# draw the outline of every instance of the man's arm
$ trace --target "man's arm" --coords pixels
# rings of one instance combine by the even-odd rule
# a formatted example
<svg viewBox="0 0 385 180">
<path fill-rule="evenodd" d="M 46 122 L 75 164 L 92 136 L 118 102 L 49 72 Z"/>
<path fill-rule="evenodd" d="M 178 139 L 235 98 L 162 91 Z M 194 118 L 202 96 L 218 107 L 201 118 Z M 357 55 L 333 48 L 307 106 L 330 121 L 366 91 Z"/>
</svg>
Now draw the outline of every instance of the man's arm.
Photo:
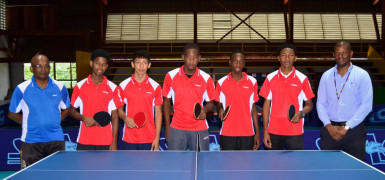
<svg viewBox="0 0 385 180">
<path fill-rule="evenodd" d="M 18 113 L 13 113 L 9 111 L 8 113 L 8 117 L 16 122 L 21 125 L 22 123 L 22 115 Z"/>
<path fill-rule="evenodd" d="M 70 113 L 69 108 L 65 109 L 62 109 L 61 112 L 61 121 L 63 121 L 69 114 Z"/>
<path fill-rule="evenodd" d="M 218 109 L 218 114 L 219 118 L 223 121 L 223 112 L 224 114 L 223 104 L 219 102 L 218 103 L 217 108 L 218 106 L 217 111 Z"/>
<path fill-rule="evenodd" d="M 320 119 L 323 123 L 329 134 L 334 140 L 338 141 L 342 139 L 342 137 L 340 133 L 338 132 L 339 130 L 337 126 L 335 126 L 331 125 L 330 117 L 329 116 L 327 110 L 328 100 L 326 87 L 327 85 L 326 81 L 327 77 L 327 75 L 328 74 L 324 73 L 321 78 L 320 83 L 318 89 L 317 98 L 317 102 L 316 106 L 318 115 Z"/>
<path fill-rule="evenodd" d="M 80 114 L 76 109 L 76 108 L 71 105 L 69 109 L 69 112 L 70 116 L 81 121 L 83 121 L 84 124 L 85 122 L 86 127 L 91 127 L 96 125 L 96 121 L 92 118 L 94 117 L 87 117 Z"/>
<path fill-rule="evenodd" d="M 111 113 L 111 122 L 112 126 L 113 140 L 111 145 L 110 146 L 109 150 L 117 150 L 118 133 L 119 129 L 119 123 L 118 112 L 117 110 L 113 110 Z"/>
<path fill-rule="evenodd" d="M 209 112 L 213 110 L 215 106 L 214 103 L 214 101 L 210 101 L 208 102 L 207 102 L 205 106 L 201 109 L 201 114 L 199 115 L 199 119 L 206 119 L 207 115 L 207 112 Z"/>
<path fill-rule="evenodd" d="M 313 107 L 313 103 L 311 99 L 310 99 L 306 101 L 305 102 L 305 106 L 302 111 L 302 112 L 306 114 L 310 113 Z M 298 123 L 299 122 L 301 118 L 303 118 L 302 114 L 300 111 L 296 113 L 292 119 L 291 122 L 296 123 Z"/>
<path fill-rule="evenodd" d="M 128 118 L 125 113 L 123 109 L 124 106 L 120 106 L 122 107 L 119 107 L 117 111 L 118 115 L 125 123 L 128 128 L 133 128 L 137 127 L 137 126 L 132 118 Z"/>
<path fill-rule="evenodd" d="M 258 113 L 255 105 L 253 102 L 251 115 L 253 120 L 255 130 L 254 143 L 253 150 L 258 150 L 260 146 L 260 135 L 258 119 Z"/>
<path fill-rule="evenodd" d="M 159 143 L 161 130 L 162 122 L 162 106 L 160 105 L 156 106 L 155 107 L 155 124 L 156 132 L 156 136 L 152 144 L 151 150 L 159 150 Z"/>
<path fill-rule="evenodd" d="M 166 97 L 164 97 L 163 100 L 164 115 L 165 123 L 165 134 L 166 142 L 168 142 L 168 138 L 170 127 L 170 122 L 171 106 L 171 99 Z"/>
<path fill-rule="evenodd" d="M 268 131 L 268 127 L 270 112 L 271 100 L 265 99 L 263 106 L 263 141 L 265 146 L 269 148 L 272 148 L 272 146 L 270 138 Z"/>
</svg>

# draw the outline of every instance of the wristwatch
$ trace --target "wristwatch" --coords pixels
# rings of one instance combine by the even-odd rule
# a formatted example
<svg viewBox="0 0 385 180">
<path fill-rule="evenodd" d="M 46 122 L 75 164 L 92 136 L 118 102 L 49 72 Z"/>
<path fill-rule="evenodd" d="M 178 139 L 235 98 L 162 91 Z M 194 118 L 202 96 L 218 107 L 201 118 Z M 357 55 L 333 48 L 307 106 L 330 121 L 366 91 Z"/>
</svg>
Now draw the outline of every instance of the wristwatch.
<svg viewBox="0 0 385 180">
<path fill-rule="evenodd" d="M 347 125 L 344 126 L 345 130 L 349 130 L 351 128 Z"/>
<path fill-rule="evenodd" d="M 304 118 L 306 114 L 304 112 L 300 111 L 300 112 L 302 116 L 302 118 Z"/>
</svg>

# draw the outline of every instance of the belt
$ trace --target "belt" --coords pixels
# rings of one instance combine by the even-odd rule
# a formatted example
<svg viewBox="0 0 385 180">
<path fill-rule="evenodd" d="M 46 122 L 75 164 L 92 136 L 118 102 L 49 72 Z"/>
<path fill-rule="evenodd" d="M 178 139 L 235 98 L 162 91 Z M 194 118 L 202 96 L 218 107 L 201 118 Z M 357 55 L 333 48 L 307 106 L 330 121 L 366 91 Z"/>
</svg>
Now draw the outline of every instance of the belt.
<svg viewBox="0 0 385 180">
<path fill-rule="evenodd" d="M 346 124 L 346 122 L 339 122 L 331 121 L 331 124 L 334 126 L 345 126 Z"/>
</svg>

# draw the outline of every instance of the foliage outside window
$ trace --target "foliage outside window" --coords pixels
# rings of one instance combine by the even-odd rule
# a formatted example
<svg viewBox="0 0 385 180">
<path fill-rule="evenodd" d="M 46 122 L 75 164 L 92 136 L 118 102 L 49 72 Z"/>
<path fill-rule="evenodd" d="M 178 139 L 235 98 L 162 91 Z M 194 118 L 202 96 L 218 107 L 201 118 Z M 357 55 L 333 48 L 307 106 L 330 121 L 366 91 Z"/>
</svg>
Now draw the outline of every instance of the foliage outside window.
<svg viewBox="0 0 385 180">
<path fill-rule="evenodd" d="M 50 73 L 49 75 L 51 78 L 63 83 L 67 88 L 73 88 L 76 84 L 77 83 L 76 78 L 77 78 L 76 71 L 76 63 L 60 63 L 50 62 L 51 70 L 50 68 Z M 24 78 L 25 80 L 30 79 L 33 75 L 31 71 L 30 70 L 30 63 L 24 63 Z"/>
</svg>

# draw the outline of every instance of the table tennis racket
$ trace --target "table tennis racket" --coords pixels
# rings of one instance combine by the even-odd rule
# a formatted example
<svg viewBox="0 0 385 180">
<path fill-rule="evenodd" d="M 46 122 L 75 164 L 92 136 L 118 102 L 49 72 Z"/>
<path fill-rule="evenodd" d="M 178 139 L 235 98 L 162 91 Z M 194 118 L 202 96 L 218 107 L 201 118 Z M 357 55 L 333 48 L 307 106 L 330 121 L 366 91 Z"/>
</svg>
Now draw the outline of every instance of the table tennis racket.
<svg viewBox="0 0 385 180">
<path fill-rule="evenodd" d="M 291 104 L 288 109 L 288 120 L 291 121 L 295 114 L 295 106 L 292 104 Z"/>
<path fill-rule="evenodd" d="M 222 116 L 222 121 L 225 121 L 226 119 L 229 114 L 231 108 L 230 104 L 229 107 L 228 105 L 224 111 L 223 115 Z"/>
<path fill-rule="evenodd" d="M 146 123 L 147 116 L 146 115 L 144 112 L 140 112 L 136 114 L 133 119 L 135 123 L 137 126 L 137 128 L 139 128 L 143 127 Z"/>
<path fill-rule="evenodd" d="M 199 119 L 199 115 L 201 114 L 201 108 L 202 108 L 200 104 L 199 103 L 195 103 L 194 106 L 193 111 L 195 119 Z"/>
<path fill-rule="evenodd" d="M 110 124 L 111 120 L 111 117 L 109 113 L 105 111 L 101 111 L 97 113 L 93 116 L 93 118 L 101 127 L 108 126 L 106 125 Z"/>
</svg>

